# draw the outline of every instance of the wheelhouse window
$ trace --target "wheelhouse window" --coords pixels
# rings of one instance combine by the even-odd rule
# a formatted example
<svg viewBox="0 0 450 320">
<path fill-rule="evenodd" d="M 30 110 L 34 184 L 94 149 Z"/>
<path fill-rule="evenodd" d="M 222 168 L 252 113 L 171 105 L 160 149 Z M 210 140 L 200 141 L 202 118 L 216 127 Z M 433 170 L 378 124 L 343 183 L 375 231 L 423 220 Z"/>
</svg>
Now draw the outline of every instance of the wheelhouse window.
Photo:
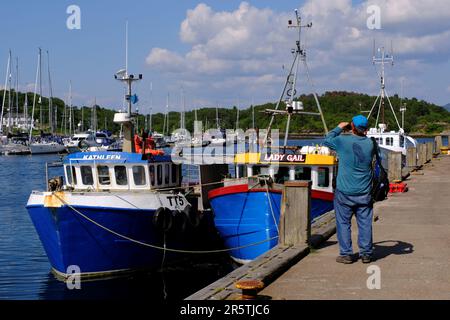
<svg viewBox="0 0 450 320">
<path fill-rule="evenodd" d="M 91 186 L 94 184 L 92 168 L 91 166 L 81 166 L 81 176 L 83 185 Z"/>
<path fill-rule="evenodd" d="M 281 184 L 282 184 L 287 181 L 289 181 L 289 167 L 279 167 L 278 171 L 279 172 L 275 174 L 275 182 Z"/>
<path fill-rule="evenodd" d="M 172 183 L 175 184 L 177 183 L 179 167 L 179 165 L 173 164 L 172 165 Z"/>
<path fill-rule="evenodd" d="M 128 185 L 127 171 L 125 166 L 116 166 L 115 168 L 115 172 L 116 184 L 120 186 L 124 186 Z"/>
<path fill-rule="evenodd" d="M 153 187 L 155 184 L 155 167 L 154 165 L 150 165 L 149 168 L 150 182 Z"/>
<path fill-rule="evenodd" d="M 99 184 L 102 185 L 109 185 L 111 184 L 111 180 L 109 172 L 109 167 L 107 166 L 98 166 L 97 169 Z"/>
<path fill-rule="evenodd" d="M 132 171 L 133 171 L 133 175 L 134 183 L 136 186 L 145 186 L 146 184 L 145 168 L 142 166 L 133 166 Z"/>
<path fill-rule="evenodd" d="M 322 168 L 318 168 L 318 187 L 322 187 L 324 188 L 329 187 L 330 183 L 329 175 L 330 171 L 330 169 L 325 167 L 320 167 Z"/>
<path fill-rule="evenodd" d="M 77 184 L 77 180 L 76 171 L 74 166 L 66 166 L 66 170 L 67 176 L 68 184 L 72 185 L 72 184 L 76 185 Z"/>
<path fill-rule="evenodd" d="M 239 178 L 243 178 L 247 177 L 247 171 L 244 165 L 238 165 L 237 168 L 237 173 L 239 177 Z"/>
<path fill-rule="evenodd" d="M 159 186 L 162 185 L 163 181 L 162 170 L 162 165 L 157 165 L 157 183 Z"/>
<path fill-rule="evenodd" d="M 295 180 L 304 180 L 308 181 L 311 180 L 311 167 L 298 166 L 295 170 Z"/>
<path fill-rule="evenodd" d="M 165 179 L 164 180 L 166 185 L 168 185 L 170 182 L 170 169 L 169 164 L 166 164 L 165 167 L 165 171 L 164 175 Z"/>
</svg>

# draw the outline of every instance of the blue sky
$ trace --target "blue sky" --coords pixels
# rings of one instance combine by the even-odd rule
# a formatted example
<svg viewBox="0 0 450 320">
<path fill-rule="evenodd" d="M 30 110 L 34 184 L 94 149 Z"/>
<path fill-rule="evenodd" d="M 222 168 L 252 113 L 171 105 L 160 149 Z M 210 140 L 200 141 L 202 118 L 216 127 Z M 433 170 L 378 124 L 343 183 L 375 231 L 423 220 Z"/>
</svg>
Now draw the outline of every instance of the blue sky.
<svg viewBox="0 0 450 320">
<path fill-rule="evenodd" d="M 310 67 L 319 92 L 336 89 L 360 91 L 377 94 L 376 72 L 370 64 L 371 42 L 375 39 L 380 42 L 394 40 L 398 50 L 397 66 L 388 70 L 391 93 L 399 92 L 400 78 L 404 79 L 406 96 L 415 96 L 440 104 L 450 103 L 450 90 L 447 36 L 450 2 L 438 0 L 432 2 L 438 8 L 418 20 L 413 13 L 421 10 L 422 1 L 405 0 L 411 5 L 405 8 L 396 8 L 393 0 L 370 1 L 386 5 L 385 22 L 381 31 L 369 33 L 365 29 L 365 1 L 338 0 L 334 1 L 316 0 L 312 2 L 284 0 L 280 1 L 258 0 L 242 5 L 242 1 L 196 1 L 186 0 L 146 1 L 142 0 L 124 1 L 111 0 L 35 1 L 16 0 L 2 3 L 2 18 L 0 22 L 0 86 L 3 84 L 9 47 L 19 57 L 21 86 L 32 88 L 36 71 L 37 47 L 50 51 L 55 96 L 67 96 L 70 79 L 73 83 L 74 104 L 91 104 L 95 96 L 100 104 L 116 108 L 121 108 L 123 89 L 113 78 L 114 73 L 125 65 L 125 21 L 130 20 L 130 71 L 144 74 L 144 81 L 136 87 L 141 99 L 140 108 L 145 111 L 150 99 L 149 86 L 153 82 L 154 110 L 163 110 L 167 93 L 171 92 L 173 109 L 178 109 L 181 85 L 185 88 L 189 107 L 208 104 L 232 105 L 238 102 L 245 108 L 252 100 L 258 103 L 277 100 L 284 76 L 282 65 L 290 63 L 289 49 L 294 39 L 282 22 L 288 19 L 294 8 L 302 7 L 316 24 L 308 38 L 311 56 Z M 73 3 L 81 7 L 82 30 L 68 30 L 66 26 L 66 8 Z M 251 57 L 244 47 L 264 49 L 265 42 L 280 51 L 271 50 Z M 242 34 L 249 37 L 244 43 L 235 43 L 233 38 Z M 422 23 L 428 27 L 416 29 L 412 26 Z M 182 29 L 183 20 L 189 22 L 189 28 Z M 47 80 L 44 76 L 44 94 L 47 94 Z M 222 31 L 229 27 L 231 31 L 227 34 Z M 227 50 L 226 43 L 233 51 Z"/>
</svg>

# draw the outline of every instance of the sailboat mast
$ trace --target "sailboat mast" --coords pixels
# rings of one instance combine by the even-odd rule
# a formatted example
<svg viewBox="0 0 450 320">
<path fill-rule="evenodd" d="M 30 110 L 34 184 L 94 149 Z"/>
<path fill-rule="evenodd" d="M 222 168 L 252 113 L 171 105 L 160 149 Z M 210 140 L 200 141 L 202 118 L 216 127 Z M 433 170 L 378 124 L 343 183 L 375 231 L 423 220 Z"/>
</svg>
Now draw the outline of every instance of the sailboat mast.
<svg viewBox="0 0 450 320">
<path fill-rule="evenodd" d="M 1 114 L 0 119 L 0 133 L 3 133 L 3 125 L 4 113 L 6 98 L 6 93 L 8 81 L 8 77 L 10 73 L 11 63 L 11 54 L 10 54 L 8 59 L 7 68 L 5 79 L 4 91 L 3 98 Z M 11 50 L 10 51 L 11 53 Z"/>
<path fill-rule="evenodd" d="M 153 131 L 152 124 L 152 120 L 153 104 L 153 84 L 151 81 L 150 90 L 150 107 L 149 124 L 149 130 L 152 131 Z"/>
<path fill-rule="evenodd" d="M 42 102 L 43 104 L 42 95 L 42 60 L 40 57 L 39 62 L 39 100 L 38 100 L 40 108 L 40 120 L 39 118 L 40 124 L 40 128 L 42 131 L 43 127 L 43 109 Z M 40 47 L 39 50 L 39 55 L 41 56 L 42 51 Z"/>
<path fill-rule="evenodd" d="M 69 84 L 69 135 L 72 136 L 72 81 L 70 81 Z"/>
<path fill-rule="evenodd" d="M 19 59 L 20 58 L 16 57 L 16 90 L 15 88 L 16 99 L 15 104 L 16 102 L 16 120 L 15 120 L 17 128 L 19 125 Z"/>
<path fill-rule="evenodd" d="M 55 132 L 55 128 L 53 118 L 53 93 L 51 76 L 50 67 L 50 59 L 49 52 L 47 49 L 48 67 L 48 73 L 49 89 L 49 93 L 50 97 L 49 98 L 49 126 L 52 134 L 56 133 Z"/>
<path fill-rule="evenodd" d="M 8 132 L 11 132 L 11 122 L 12 104 L 11 98 L 12 82 L 12 72 L 10 72 L 8 76 L 9 89 L 8 96 L 8 125 L 7 123 Z M 9 53 L 10 55 L 10 62 L 11 60 L 11 54 L 12 56 L 11 49 Z"/>
<path fill-rule="evenodd" d="M 31 144 L 32 138 L 32 134 L 34 127 L 34 115 L 35 111 L 37 94 L 39 77 L 40 72 L 41 56 L 41 50 L 39 47 L 38 60 L 37 67 L 35 84 L 33 102 L 32 111 L 32 115 L 30 127 L 29 139 L 29 143 Z"/>
</svg>

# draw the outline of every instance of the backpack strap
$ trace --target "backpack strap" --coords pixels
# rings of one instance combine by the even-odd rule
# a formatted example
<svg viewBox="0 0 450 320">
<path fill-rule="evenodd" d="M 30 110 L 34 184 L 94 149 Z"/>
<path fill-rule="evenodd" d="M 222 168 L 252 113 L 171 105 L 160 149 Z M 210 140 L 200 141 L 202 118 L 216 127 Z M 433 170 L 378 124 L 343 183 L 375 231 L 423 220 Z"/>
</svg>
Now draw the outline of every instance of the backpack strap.
<svg viewBox="0 0 450 320">
<path fill-rule="evenodd" d="M 379 166 L 381 166 L 381 160 L 380 158 L 378 145 L 374 137 L 369 138 L 372 140 L 374 148 L 375 156 L 376 156 L 376 160 Z"/>
</svg>

